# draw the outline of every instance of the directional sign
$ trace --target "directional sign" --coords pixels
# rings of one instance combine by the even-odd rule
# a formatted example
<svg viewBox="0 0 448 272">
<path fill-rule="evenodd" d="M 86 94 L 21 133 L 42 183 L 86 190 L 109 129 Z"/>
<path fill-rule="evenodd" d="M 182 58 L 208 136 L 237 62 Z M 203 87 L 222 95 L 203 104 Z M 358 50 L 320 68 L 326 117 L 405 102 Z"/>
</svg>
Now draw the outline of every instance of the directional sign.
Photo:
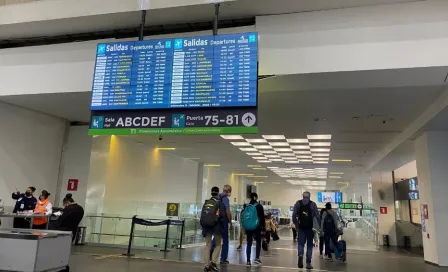
<svg viewBox="0 0 448 272">
<path fill-rule="evenodd" d="M 195 110 L 190 109 L 181 111 L 182 110 L 149 111 L 145 110 L 141 111 L 98 111 L 92 112 L 89 135 L 131 135 L 154 134 L 158 135 L 169 134 L 238 134 L 257 133 L 257 108 L 228 108 L 226 109 L 213 110 L 209 109 Z"/>
<path fill-rule="evenodd" d="M 339 209 L 349 209 L 362 210 L 364 208 L 363 204 L 359 203 L 339 203 Z"/>
</svg>

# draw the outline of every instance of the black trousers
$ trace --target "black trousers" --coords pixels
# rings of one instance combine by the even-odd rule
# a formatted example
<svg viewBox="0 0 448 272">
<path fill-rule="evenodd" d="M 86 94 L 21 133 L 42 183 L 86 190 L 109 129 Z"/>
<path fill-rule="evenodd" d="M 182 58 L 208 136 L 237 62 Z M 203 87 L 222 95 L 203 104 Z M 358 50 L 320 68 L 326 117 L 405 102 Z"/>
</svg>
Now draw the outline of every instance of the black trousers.
<svg viewBox="0 0 448 272">
<path fill-rule="evenodd" d="M 271 237 L 272 231 L 266 231 L 265 234 L 265 238 L 268 245 L 269 245 Z"/>
<path fill-rule="evenodd" d="M 13 228 L 29 229 L 30 227 L 30 221 L 27 220 L 23 218 L 14 218 L 13 223 Z"/>
<path fill-rule="evenodd" d="M 251 255 L 253 239 L 255 238 L 256 246 L 256 259 L 258 259 L 260 258 L 261 246 L 261 229 L 258 228 L 252 231 L 248 231 L 246 230 L 247 239 L 247 243 L 246 252 L 247 260 L 249 263 L 251 259 Z"/>
<path fill-rule="evenodd" d="M 320 255 L 323 255 L 324 243 L 324 238 L 325 237 L 321 236 L 319 238 L 319 249 Z"/>
<path fill-rule="evenodd" d="M 294 228 L 292 228 L 293 236 L 293 240 L 296 241 L 297 239 L 297 230 Z"/>
</svg>

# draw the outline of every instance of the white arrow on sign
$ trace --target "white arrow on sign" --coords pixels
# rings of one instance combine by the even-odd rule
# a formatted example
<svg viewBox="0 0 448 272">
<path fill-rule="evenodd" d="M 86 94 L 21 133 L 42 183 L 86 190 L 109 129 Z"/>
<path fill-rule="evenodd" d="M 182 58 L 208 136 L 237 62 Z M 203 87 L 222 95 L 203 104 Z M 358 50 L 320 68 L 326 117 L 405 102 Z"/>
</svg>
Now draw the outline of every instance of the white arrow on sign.
<svg viewBox="0 0 448 272">
<path fill-rule="evenodd" d="M 249 127 L 253 126 L 256 122 L 256 117 L 253 113 L 247 112 L 249 113 L 245 113 L 242 117 L 242 122 L 244 126 Z"/>
</svg>

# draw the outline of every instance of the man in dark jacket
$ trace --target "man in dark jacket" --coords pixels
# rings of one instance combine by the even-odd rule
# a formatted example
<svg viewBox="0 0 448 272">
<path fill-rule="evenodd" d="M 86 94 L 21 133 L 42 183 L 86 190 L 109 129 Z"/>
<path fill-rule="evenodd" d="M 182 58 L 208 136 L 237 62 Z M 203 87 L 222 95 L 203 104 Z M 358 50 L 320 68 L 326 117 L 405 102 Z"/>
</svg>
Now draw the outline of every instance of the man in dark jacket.
<svg viewBox="0 0 448 272">
<path fill-rule="evenodd" d="M 28 187 L 25 193 L 21 194 L 19 191 L 12 193 L 12 199 L 16 200 L 16 203 L 13 212 L 14 213 L 22 212 L 27 211 L 32 211 L 34 210 L 37 203 L 37 200 L 33 195 L 36 189 L 35 187 Z M 30 228 L 30 222 L 28 221 L 23 218 L 14 218 L 13 227 L 16 228 Z"/>
<path fill-rule="evenodd" d="M 298 267 L 303 269 L 303 262 L 304 250 L 305 244 L 307 244 L 306 261 L 306 269 L 314 269 L 311 264 L 314 242 L 313 244 L 314 235 L 314 231 L 313 229 L 315 225 L 314 222 L 316 222 L 316 227 L 318 231 L 319 225 L 320 220 L 316 203 L 310 200 L 311 194 L 305 190 L 302 195 L 302 200 L 297 201 L 294 207 L 293 218 L 293 223 L 296 224 L 298 233 L 298 256 L 299 254 Z"/>
<path fill-rule="evenodd" d="M 260 259 L 262 232 L 265 233 L 265 218 L 264 209 L 262 205 L 258 201 L 258 193 L 251 193 L 251 199 L 249 204 L 256 207 L 258 219 L 259 218 L 258 227 L 253 230 L 246 230 L 247 242 L 246 252 L 247 260 L 247 266 L 251 266 L 251 255 L 253 239 L 255 236 L 256 246 L 256 257 L 254 263 L 260 266 L 262 263 Z M 242 212 L 244 217 L 244 209 Z M 247 210 L 247 205 L 246 208 Z"/>
</svg>

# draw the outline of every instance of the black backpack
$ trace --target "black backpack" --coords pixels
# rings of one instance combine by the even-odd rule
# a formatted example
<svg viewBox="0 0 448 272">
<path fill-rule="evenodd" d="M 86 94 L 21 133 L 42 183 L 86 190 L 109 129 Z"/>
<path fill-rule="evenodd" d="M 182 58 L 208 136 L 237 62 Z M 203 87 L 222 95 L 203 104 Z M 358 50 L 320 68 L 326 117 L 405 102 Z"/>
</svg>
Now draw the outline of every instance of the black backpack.
<svg viewBox="0 0 448 272">
<path fill-rule="evenodd" d="M 206 200 L 204 204 L 201 212 L 200 223 L 203 228 L 211 228 L 217 225 L 219 221 L 220 211 L 219 207 L 221 203 L 217 200 L 212 198 L 213 199 Z"/>
<path fill-rule="evenodd" d="M 313 227 L 313 217 L 311 207 L 311 202 L 310 202 L 306 205 L 304 205 L 302 201 L 299 201 L 299 206 L 300 204 L 298 216 L 297 214 L 299 225 L 299 229 L 307 230 L 308 229 L 312 229 Z"/>
<path fill-rule="evenodd" d="M 324 217 L 323 227 L 323 231 L 326 232 L 331 232 L 335 231 L 335 223 L 333 217 L 330 213 L 327 212 L 327 214 L 325 218 Z"/>
</svg>

